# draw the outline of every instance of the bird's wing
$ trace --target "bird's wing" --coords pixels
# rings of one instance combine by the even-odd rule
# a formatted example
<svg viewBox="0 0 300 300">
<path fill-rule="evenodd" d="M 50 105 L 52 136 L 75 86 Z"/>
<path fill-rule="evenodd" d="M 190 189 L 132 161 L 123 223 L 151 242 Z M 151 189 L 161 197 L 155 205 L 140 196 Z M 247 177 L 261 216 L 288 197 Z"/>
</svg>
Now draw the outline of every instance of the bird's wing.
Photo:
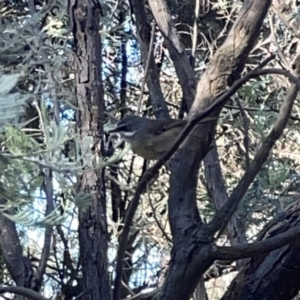
<svg viewBox="0 0 300 300">
<path fill-rule="evenodd" d="M 163 153 L 168 150 L 169 150 L 188 122 L 185 120 L 173 120 L 173 123 L 166 120 L 159 119 L 154 121 L 151 127 L 150 133 L 156 137 L 152 139 L 144 142 L 148 145 L 147 146 L 152 146 L 155 151 L 159 153 Z M 217 119 L 214 117 L 206 117 L 198 123 L 203 123 L 212 121 Z"/>
<path fill-rule="evenodd" d="M 167 122 L 170 120 L 161 120 L 161 121 L 160 125 L 159 123 L 154 134 L 159 135 L 169 131 L 169 130 L 173 130 L 177 131 L 178 130 L 179 132 L 184 128 L 187 123 L 187 121 L 183 120 L 177 120 L 173 119 L 173 122 Z"/>
<path fill-rule="evenodd" d="M 174 128 L 178 128 L 179 131 L 183 130 L 183 129 L 188 122 L 187 120 L 173 119 L 173 122 L 168 122 L 168 120 L 161 120 L 160 119 L 161 123 L 157 123 L 157 126 L 152 127 L 155 128 L 156 131 L 152 132 L 155 134 L 160 134 L 163 132 L 165 132 Z M 200 124 L 209 122 L 214 121 L 218 118 L 214 117 L 210 117 L 210 116 L 201 120 L 199 123 Z"/>
<path fill-rule="evenodd" d="M 158 123 L 151 127 L 152 131 L 151 133 L 156 137 L 152 139 L 147 141 L 148 144 L 152 144 L 148 146 L 151 146 L 157 152 L 162 154 L 163 153 L 169 149 L 175 141 L 178 136 L 183 129 L 186 124 L 186 121 L 182 120 L 173 120 L 175 121 L 170 123 L 170 122 L 163 120 L 159 120 L 162 121 Z"/>
</svg>

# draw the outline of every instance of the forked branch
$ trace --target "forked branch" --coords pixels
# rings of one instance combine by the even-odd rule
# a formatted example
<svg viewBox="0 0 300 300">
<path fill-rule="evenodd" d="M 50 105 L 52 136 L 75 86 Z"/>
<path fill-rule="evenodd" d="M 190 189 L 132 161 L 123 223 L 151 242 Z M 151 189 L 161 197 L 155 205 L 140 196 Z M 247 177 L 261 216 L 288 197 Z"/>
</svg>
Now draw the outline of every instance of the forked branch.
<svg viewBox="0 0 300 300">
<path fill-rule="evenodd" d="M 269 71 L 273 73 L 285 75 L 293 82 L 289 91 L 281 107 L 277 118 L 270 132 L 257 152 L 249 167 L 225 204 L 217 213 L 213 220 L 208 226 L 209 230 L 212 235 L 218 231 L 222 232 L 231 218 L 250 185 L 258 173 L 268 157 L 271 150 L 275 143 L 280 137 L 286 125 L 292 110 L 293 105 L 300 88 L 299 79 L 288 71 L 273 69 L 266 69 L 264 70 L 258 70 L 254 73 L 258 73 L 262 74 Z M 300 73 L 299 65 L 300 61 L 300 55 L 296 60 L 296 72 L 298 76 Z"/>
</svg>

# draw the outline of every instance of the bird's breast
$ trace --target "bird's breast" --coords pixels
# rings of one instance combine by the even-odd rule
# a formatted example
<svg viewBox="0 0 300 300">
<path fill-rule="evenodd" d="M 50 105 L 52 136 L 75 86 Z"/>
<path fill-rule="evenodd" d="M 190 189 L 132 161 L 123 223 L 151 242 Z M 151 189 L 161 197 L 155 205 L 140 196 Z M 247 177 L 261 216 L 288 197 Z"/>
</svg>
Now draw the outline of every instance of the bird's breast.
<svg viewBox="0 0 300 300">
<path fill-rule="evenodd" d="M 161 152 L 157 152 L 155 148 L 146 141 L 145 140 L 141 141 L 137 141 L 130 139 L 129 139 L 124 136 L 124 140 L 130 144 L 133 152 L 147 160 L 156 160 L 160 158 L 162 154 Z"/>
</svg>

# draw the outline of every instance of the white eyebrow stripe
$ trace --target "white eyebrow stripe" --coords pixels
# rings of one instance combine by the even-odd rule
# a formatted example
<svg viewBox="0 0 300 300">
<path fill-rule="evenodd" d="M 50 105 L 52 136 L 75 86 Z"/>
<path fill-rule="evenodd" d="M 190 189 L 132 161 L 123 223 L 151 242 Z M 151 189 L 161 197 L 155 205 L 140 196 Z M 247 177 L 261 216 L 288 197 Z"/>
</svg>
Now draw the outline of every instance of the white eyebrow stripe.
<svg viewBox="0 0 300 300">
<path fill-rule="evenodd" d="M 122 134 L 126 137 L 133 137 L 131 136 L 135 135 L 136 131 L 130 132 L 126 131 L 128 132 L 122 132 Z"/>
</svg>

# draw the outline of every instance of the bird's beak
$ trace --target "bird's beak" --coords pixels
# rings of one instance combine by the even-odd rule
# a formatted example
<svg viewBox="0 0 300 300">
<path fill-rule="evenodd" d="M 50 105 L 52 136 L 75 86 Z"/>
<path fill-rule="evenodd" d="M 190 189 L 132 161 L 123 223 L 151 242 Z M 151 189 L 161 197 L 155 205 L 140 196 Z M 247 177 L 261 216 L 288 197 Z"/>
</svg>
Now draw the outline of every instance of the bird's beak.
<svg viewBox="0 0 300 300">
<path fill-rule="evenodd" d="M 109 130 L 109 134 L 114 133 L 119 133 L 119 130 L 116 128 L 117 129 Z"/>
<path fill-rule="evenodd" d="M 109 130 L 109 133 L 119 133 L 123 132 L 125 128 L 124 127 L 126 126 L 117 126 L 115 129 Z"/>
</svg>

